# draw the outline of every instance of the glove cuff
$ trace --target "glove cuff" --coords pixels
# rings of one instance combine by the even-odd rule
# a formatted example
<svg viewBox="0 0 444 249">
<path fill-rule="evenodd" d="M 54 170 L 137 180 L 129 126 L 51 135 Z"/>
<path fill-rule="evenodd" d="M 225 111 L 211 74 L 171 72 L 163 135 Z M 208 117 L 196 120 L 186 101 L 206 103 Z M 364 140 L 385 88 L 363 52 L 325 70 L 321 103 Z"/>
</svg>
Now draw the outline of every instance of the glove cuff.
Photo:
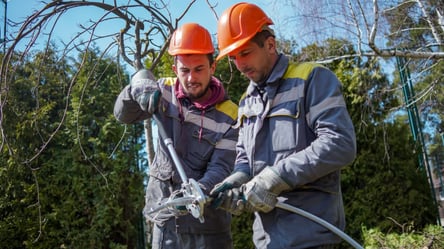
<svg viewBox="0 0 444 249">
<path fill-rule="evenodd" d="M 277 195 L 284 191 L 292 189 L 290 185 L 281 178 L 277 172 L 270 167 L 266 167 L 256 176 L 257 180 L 256 182 L 260 182 L 260 183 L 264 188 L 273 193 Z"/>
<path fill-rule="evenodd" d="M 155 77 L 151 71 L 147 69 L 144 68 L 139 70 L 131 77 L 134 80 L 145 79 L 149 79 L 153 81 L 155 81 Z"/>
<path fill-rule="evenodd" d="M 147 109 L 150 114 L 151 114 L 155 113 L 158 107 L 160 96 L 161 95 L 159 90 L 157 90 L 150 95 L 149 103 Z"/>
<path fill-rule="evenodd" d="M 236 188 L 241 186 L 243 184 L 247 182 L 251 179 L 250 175 L 247 174 L 241 171 L 237 171 L 233 173 L 228 177 L 231 179 L 233 179 L 232 183 L 232 187 Z"/>
</svg>

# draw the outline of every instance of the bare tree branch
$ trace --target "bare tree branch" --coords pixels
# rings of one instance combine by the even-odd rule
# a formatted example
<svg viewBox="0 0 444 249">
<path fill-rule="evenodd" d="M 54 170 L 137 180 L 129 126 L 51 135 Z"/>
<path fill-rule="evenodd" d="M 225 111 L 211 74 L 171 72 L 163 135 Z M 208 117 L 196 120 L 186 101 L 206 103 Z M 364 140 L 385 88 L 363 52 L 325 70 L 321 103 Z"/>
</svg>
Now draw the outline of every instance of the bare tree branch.
<svg viewBox="0 0 444 249">
<path fill-rule="evenodd" d="M 300 0 L 298 1 L 286 1 L 283 8 L 281 3 L 280 8 L 285 9 L 285 5 L 292 9 L 289 15 L 281 15 L 271 16 L 275 20 L 281 20 L 285 27 L 300 27 L 296 29 L 287 30 L 281 27 L 283 36 L 290 34 L 296 36 L 300 46 L 317 43 L 330 38 L 343 38 L 353 42 L 359 52 L 353 56 L 365 55 L 388 58 L 396 56 L 418 59 L 444 59 L 444 45 L 443 41 L 444 33 L 442 17 L 439 9 L 434 10 L 437 14 L 433 16 L 430 13 L 431 9 L 429 0 L 413 0 L 409 1 L 395 0 L 384 1 L 378 0 L 369 1 L 355 0 L 341 1 L 321 0 L 315 5 Z M 416 47 L 387 46 L 389 39 L 395 34 L 388 31 L 387 17 L 391 16 L 393 12 L 410 7 L 412 13 L 415 13 L 418 23 L 422 20 L 429 25 L 420 26 L 431 34 L 422 46 Z M 405 33 L 414 31 L 419 27 L 401 27 L 397 31 Z M 361 35 L 366 29 L 367 35 Z"/>
<path fill-rule="evenodd" d="M 429 25 L 431 31 L 435 40 L 436 40 L 438 44 L 442 44 L 441 38 L 440 37 L 431 18 L 427 9 L 426 8 L 425 3 L 424 3 L 420 0 L 418 0 L 416 1 L 424 16 L 426 21 Z"/>
<path fill-rule="evenodd" d="M 37 43 L 46 37 L 47 50 L 53 37 L 55 29 L 60 22 L 70 10 L 82 8 L 96 8 L 104 13 L 95 20 L 91 19 L 87 25 L 80 24 L 79 31 L 68 42 L 62 41 L 62 57 L 68 56 L 71 52 L 84 50 L 89 48 L 93 42 L 105 39 L 109 40 L 108 48 L 115 46 L 120 54 L 122 59 L 137 70 L 144 67 L 143 60 L 150 58 L 152 61 L 150 69 L 154 69 L 167 49 L 171 35 L 176 28 L 179 21 L 185 16 L 196 1 L 190 1 L 178 17 L 173 18 L 166 3 L 162 0 L 148 2 L 136 0 L 134 4 L 119 5 L 117 1 L 66 1 L 61 0 L 45 2 L 42 8 L 34 13 L 21 23 L 16 23 L 20 27 L 3 58 L 0 70 L 1 77 L 0 100 L 0 130 L 2 131 L 1 146 L 7 143 L 7 134 L 5 134 L 2 126 L 3 122 L 2 109 L 7 102 L 8 86 L 11 82 L 15 66 L 10 63 L 12 58 L 19 44 L 25 42 L 25 48 L 21 55 L 26 56 Z M 120 22 L 122 26 L 121 30 L 117 28 L 115 32 L 103 35 L 98 35 L 101 26 L 109 22 Z M 42 148 L 33 157 L 26 160 L 28 162 L 33 160 L 43 151 L 54 135 L 61 127 L 57 127 L 53 132 L 43 143 Z M 144 11 L 143 19 L 136 18 L 135 12 Z M 76 80 L 76 75 L 73 76 L 70 88 Z M 68 100 L 65 107 L 65 113 L 68 107 Z M 49 32 L 45 33 L 47 28 L 50 24 Z M 158 45 L 155 40 L 163 41 Z M 63 117 L 60 123 L 64 121 Z"/>
</svg>

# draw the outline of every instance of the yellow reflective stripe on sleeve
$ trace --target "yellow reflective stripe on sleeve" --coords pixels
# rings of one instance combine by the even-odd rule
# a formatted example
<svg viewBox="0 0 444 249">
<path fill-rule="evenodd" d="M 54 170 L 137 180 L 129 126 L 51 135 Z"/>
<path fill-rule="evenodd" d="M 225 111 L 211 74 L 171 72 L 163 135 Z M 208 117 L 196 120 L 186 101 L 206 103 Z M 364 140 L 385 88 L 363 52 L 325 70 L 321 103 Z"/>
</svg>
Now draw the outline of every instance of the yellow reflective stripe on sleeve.
<svg viewBox="0 0 444 249">
<path fill-rule="evenodd" d="M 216 106 L 215 106 L 217 110 L 224 113 L 229 116 L 234 120 L 238 119 L 237 118 L 238 112 L 238 106 L 233 102 L 229 100 L 226 100 L 226 101 L 216 104 Z"/>
<path fill-rule="evenodd" d="M 174 78 L 170 77 L 168 78 L 162 78 L 161 81 L 159 81 L 161 85 L 168 86 L 171 90 L 171 91 L 166 88 L 167 87 L 162 87 L 162 98 L 166 100 L 167 102 L 172 103 L 172 100 L 175 104 L 176 101 L 173 101 L 173 97 L 172 95 L 174 90 L 174 86 L 173 86 L 176 81 L 177 78 Z"/>
<path fill-rule="evenodd" d="M 173 86 L 175 83 L 177 79 L 176 77 L 166 77 L 168 78 L 164 78 L 164 85 L 171 86 Z"/>
<path fill-rule="evenodd" d="M 289 64 L 289 65 L 283 77 L 284 79 L 289 78 L 300 78 L 304 80 L 306 80 L 312 71 L 315 67 L 321 67 L 323 66 L 319 64 L 306 62 L 307 63 L 293 64 Z"/>
</svg>

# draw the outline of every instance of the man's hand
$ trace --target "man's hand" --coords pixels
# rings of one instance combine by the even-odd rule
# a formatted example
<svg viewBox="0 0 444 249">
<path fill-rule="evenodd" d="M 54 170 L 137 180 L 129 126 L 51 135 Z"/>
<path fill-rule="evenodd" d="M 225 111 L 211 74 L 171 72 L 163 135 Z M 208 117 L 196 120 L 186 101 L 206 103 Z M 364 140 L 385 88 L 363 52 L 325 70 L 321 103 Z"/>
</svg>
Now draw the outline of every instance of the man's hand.
<svg viewBox="0 0 444 249">
<path fill-rule="evenodd" d="M 143 111 L 147 111 L 148 113 L 152 114 L 156 111 L 158 104 L 160 96 L 160 91 L 154 76 L 152 72 L 146 69 L 142 69 L 132 76 L 131 83 L 131 89 L 130 91 L 132 99 L 136 101 L 139 105 Z"/>
<path fill-rule="evenodd" d="M 235 172 L 229 176 L 220 183 L 216 184 L 214 188 L 210 192 L 209 196 L 213 198 L 211 205 L 214 208 L 220 208 L 228 212 L 238 215 L 242 212 L 243 208 L 244 200 L 242 199 L 242 195 L 239 188 L 242 184 L 247 182 L 251 177 L 247 174 L 239 171 Z"/>
<path fill-rule="evenodd" d="M 212 198 L 217 197 L 218 194 L 226 190 L 239 187 L 243 184 L 250 180 L 252 178 L 247 174 L 245 173 L 240 171 L 236 171 L 226 178 L 221 182 L 215 185 L 213 189 L 211 190 L 210 195 Z"/>
<path fill-rule="evenodd" d="M 291 190 L 291 186 L 287 183 L 270 167 L 266 167 L 257 175 L 250 181 L 240 187 L 240 191 L 248 204 L 245 204 L 245 209 L 253 211 L 270 212 L 275 206 L 277 202 L 277 198 L 280 193 L 287 190 Z"/>
<path fill-rule="evenodd" d="M 230 213 L 234 215 L 240 215 L 245 210 L 247 206 L 246 205 L 248 204 L 244 198 L 244 196 L 240 188 L 232 188 L 220 193 L 218 196 L 217 207 Z M 216 206 L 215 202 L 214 201 L 212 207 Z M 252 209 L 247 209 L 248 211 Z"/>
</svg>

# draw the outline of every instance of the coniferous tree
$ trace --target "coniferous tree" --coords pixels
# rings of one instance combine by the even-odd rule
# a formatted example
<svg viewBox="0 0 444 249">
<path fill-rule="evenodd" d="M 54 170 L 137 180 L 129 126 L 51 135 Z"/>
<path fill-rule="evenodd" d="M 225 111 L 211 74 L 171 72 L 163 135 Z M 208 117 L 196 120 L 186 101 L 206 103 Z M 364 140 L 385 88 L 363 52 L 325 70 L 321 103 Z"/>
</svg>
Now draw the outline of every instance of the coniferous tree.
<svg viewBox="0 0 444 249">
<path fill-rule="evenodd" d="M 143 187 L 146 165 L 146 161 L 140 153 L 141 149 L 140 136 L 142 129 L 141 125 L 125 126 L 116 121 L 112 113 L 115 98 L 126 83 L 128 78 L 118 65 L 109 59 L 99 57 L 99 52 L 95 50 L 87 50 L 74 61 L 74 65 L 68 66 L 67 62 L 58 58 L 56 54 L 38 53 L 20 66 L 11 85 L 8 104 L 3 107 L 4 115 L 3 128 L 8 130 L 5 134 L 18 134 L 14 137 L 6 137 L 8 142 L 7 146 L 2 147 L 1 160 L 7 162 L 7 167 L 0 172 L 2 195 L 1 199 L 0 242 L 4 248 L 84 248 L 141 248 L 143 244 L 143 229 L 141 221 L 141 213 L 143 205 Z M 74 70 L 83 62 L 83 68 L 79 71 Z"/>
</svg>

